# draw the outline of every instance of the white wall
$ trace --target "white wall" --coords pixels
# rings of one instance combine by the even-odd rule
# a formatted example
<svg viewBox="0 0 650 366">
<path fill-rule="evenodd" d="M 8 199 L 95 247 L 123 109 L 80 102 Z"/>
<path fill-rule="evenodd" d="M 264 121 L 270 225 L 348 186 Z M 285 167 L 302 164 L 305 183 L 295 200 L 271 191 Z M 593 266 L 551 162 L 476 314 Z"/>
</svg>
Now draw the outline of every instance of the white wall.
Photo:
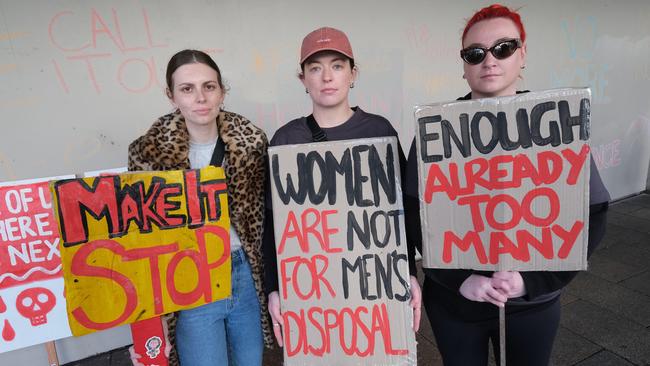
<svg viewBox="0 0 650 366">
<path fill-rule="evenodd" d="M 647 179 L 646 187 L 646 191 L 650 191 L 650 164 L 648 167 L 649 173 Z"/>
<path fill-rule="evenodd" d="M 171 55 L 182 48 L 197 48 L 211 51 L 231 88 L 226 100 L 227 108 L 247 116 L 272 135 L 278 126 L 311 110 L 309 99 L 296 76 L 301 37 L 318 26 L 330 25 L 348 32 L 362 74 L 353 92 L 354 103 L 390 119 L 400 133 L 406 150 L 414 133 L 413 105 L 453 99 L 469 91 L 462 77 L 462 63 L 458 56 L 460 35 L 466 18 L 488 1 L 341 1 L 314 2 L 291 0 L 265 1 L 212 0 L 70 1 L 0 0 L 0 112 L 3 116 L 0 137 L 0 181 L 75 173 L 126 165 L 127 144 L 144 131 L 156 117 L 172 110 L 163 93 L 165 64 Z M 517 1 L 509 4 L 519 8 L 528 30 L 528 60 L 521 88 L 535 90 L 572 86 L 592 87 L 592 148 L 606 184 L 614 198 L 635 194 L 649 186 L 650 138 L 650 93 L 647 87 L 650 77 L 650 1 Z M 128 330 L 122 330 L 58 342 L 60 359 L 65 362 L 130 343 Z M 0 364 L 44 364 L 43 348 L 33 347 L 0 355 Z"/>
</svg>

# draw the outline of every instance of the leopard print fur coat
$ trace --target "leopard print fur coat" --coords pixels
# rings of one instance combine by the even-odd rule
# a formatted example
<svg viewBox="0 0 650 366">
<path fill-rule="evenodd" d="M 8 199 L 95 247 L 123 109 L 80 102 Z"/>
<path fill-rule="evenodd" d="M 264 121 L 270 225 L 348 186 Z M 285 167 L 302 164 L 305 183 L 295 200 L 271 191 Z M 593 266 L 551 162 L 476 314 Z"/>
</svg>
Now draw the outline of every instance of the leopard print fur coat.
<svg viewBox="0 0 650 366">
<path fill-rule="evenodd" d="M 264 190 L 266 151 L 268 143 L 266 135 L 243 116 L 223 110 L 216 120 L 220 137 L 225 145 L 225 156 L 222 166 L 225 172 L 227 183 L 230 220 L 239 236 L 251 266 L 252 273 L 260 303 L 260 308 L 265 345 L 271 348 L 274 339 L 263 286 L 263 265 L 261 243 L 262 238 L 264 207 Z M 157 119 L 146 133 L 131 143 L 129 147 L 128 166 L 130 171 L 168 170 L 190 169 L 189 155 L 189 136 L 183 116 L 178 110 Z M 166 316 L 169 332 L 170 343 L 174 345 L 176 316 Z M 170 366 L 179 366 L 176 350 L 173 346 L 169 359 Z"/>
</svg>

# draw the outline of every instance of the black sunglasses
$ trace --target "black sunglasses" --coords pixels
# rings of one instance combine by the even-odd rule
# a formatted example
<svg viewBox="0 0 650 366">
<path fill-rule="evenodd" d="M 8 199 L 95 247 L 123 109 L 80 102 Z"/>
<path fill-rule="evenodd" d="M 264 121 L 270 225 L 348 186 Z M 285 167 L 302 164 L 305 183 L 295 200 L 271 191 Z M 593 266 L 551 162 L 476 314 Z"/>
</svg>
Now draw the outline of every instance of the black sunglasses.
<svg viewBox="0 0 650 366">
<path fill-rule="evenodd" d="M 519 39 L 507 39 L 499 41 L 490 48 L 479 47 L 477 46 L 468 47 L 460 51 L 460 56 L 467 64 L 474 65 L 480 64 L 486 57 L 489 50 L 495 58 L 500 60 L 505 59 L 513 55 L 518 48 L 522 47 L 522 41 Z"/>
</svg>

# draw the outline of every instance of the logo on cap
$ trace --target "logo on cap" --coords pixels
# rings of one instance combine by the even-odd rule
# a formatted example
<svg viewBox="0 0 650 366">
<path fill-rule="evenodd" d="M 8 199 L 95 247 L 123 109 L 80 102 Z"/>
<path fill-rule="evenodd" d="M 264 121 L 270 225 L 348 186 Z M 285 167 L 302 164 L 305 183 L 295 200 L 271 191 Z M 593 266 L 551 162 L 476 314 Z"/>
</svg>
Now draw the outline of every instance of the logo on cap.
<svg viewBox="0 0 650 366">
<path fill-rule="evenodd" d="M 340 30 L 329 27 L 324 27 L 313 31 L 306 36 L 303 40 L 301 49 L 300 64 L 304 63 L 307 58 L 320 51 L 333 51 L 341 53 L 351 59 L 354 59 L 352 49 L 349 41 L 346 35 Z"/>
</svg>

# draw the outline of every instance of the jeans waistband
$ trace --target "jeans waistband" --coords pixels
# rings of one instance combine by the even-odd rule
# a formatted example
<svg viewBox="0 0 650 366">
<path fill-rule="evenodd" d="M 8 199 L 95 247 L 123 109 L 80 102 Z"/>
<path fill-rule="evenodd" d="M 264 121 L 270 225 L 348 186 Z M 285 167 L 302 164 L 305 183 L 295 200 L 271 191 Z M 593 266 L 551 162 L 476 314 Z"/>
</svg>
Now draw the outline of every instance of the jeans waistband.
<svg viewBox="0 0 650 366">
<path fill-rule="evenodd" d="M 236 250 L 232 252 L 231 253 L 231 258 L 232 266 L 234 266 L 242 263 L 247 260 L 246 255 L 243 249 L 241 247 Z"/>
</svg>

